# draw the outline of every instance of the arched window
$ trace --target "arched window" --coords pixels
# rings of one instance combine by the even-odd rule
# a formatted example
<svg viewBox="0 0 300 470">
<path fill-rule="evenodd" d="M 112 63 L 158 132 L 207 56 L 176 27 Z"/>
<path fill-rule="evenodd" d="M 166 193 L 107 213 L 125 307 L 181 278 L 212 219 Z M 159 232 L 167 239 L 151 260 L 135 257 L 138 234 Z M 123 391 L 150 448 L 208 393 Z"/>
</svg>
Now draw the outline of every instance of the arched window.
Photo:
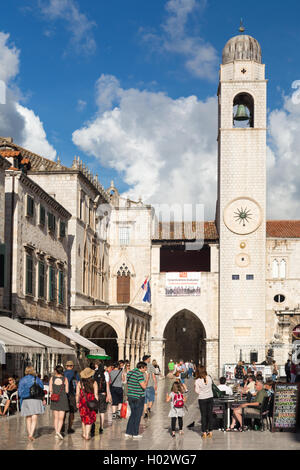
<svg viewBox="0 0 300 470">
<path fill-rule="evenodd" d="M 279 276 L 279 263 L 277 259 L 274 259 L 272 263 L 272 278 L 278 278 Z"/>
<path fill-rule="evenodd" d="M 284 259 L 280 261 L 280 268 L 279 277 L 282 279 L 286 278 L 286 259 L 285 261 Z"/>
<path fill-rule="evenodd" d="M 125 263 L 123 263 L 123 264 L 119 269 L 117 273 L 117 303 L 122 304 L 126 304 L 130 303 L 130 276 L 131 274 L 128 267 L 127 267 Z"/>
<path fill-rule="evenodd" d="M 233 103 L 233 127 L 238 128 L 254 128 L 254 99 L 250 94 L 246 93 L 240 93 L 235 96 Z"/>
</svg>

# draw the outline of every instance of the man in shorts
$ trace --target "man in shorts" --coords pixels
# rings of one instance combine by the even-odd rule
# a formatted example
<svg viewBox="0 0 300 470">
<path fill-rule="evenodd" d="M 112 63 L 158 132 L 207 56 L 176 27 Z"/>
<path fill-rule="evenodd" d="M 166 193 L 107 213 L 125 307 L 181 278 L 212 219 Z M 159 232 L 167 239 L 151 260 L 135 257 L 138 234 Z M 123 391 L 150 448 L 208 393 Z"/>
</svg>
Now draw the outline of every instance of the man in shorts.
<svg viewBox="0 0 300 470">
<path fill-rule="evenodd" d="M 64 376 L 68 379 L 69 387 L 68 399 L 69 403 L 69 416 L 68 429 L 67 431 L 69 435 L 75 432 L 72 427 L 74 420 L 74 416 L 77 411 L 75 395 L 76 395 L 76 388 L 77 384 L 80 380 L 79 374 L 74 370 L 74 363 L 71 361 L 67 361 L 64 373 Z M 64 423 L 63 428 L 64 430 L 65 425 Z"/>
<path fill-rule="evenodd" d="M 144 418 L 148 418 L 149 417 L 151 412 L 151 408 L 155 400 L 155 395 L 157 391 L 157 386 L 156 369 L 150 362 L 151 355 L 144 355 L 143 358 L 143 363 L 144 361 L 147 365 L 147 369 L 148 379 L 147 387 L 145 391 L 144 417 Z"/>
</svg>

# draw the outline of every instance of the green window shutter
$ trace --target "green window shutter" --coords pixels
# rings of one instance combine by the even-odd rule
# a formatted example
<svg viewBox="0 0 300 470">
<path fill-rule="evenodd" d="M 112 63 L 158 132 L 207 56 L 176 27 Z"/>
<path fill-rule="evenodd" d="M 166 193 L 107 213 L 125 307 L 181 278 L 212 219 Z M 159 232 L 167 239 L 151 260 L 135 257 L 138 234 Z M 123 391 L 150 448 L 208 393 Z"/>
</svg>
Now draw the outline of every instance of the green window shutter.
<svg viewBox="0 0 300 470">
<path fill-rule="evenodd" d="M 31 196 L 27 195 L 27 216 L 32 217 L 33 217 L 34 213 L 34 200 Z"/>
<path fill-rule="evenodd" d="M 6 283 L 5 282 L 5 270 L 6 262 L 5 264 L 6 259 L 5 250 L 5 244 L 0 244 L 0 288 L 4 288 Z"/>
<path fill-rule="evenodd" d="M 60 221 L 60 238 L 64 238 L 66 235 L 66 226 L 64 222 Z"/>
<path fill-rule="evenodd" d="M 26 294 L 34 295 L 33 294 L 33 258 L 32 256 L 27 254 L 26 257 Z"/>
<path fill-rule="evenodd" d="M 49 268 L 49 301 L 53 302 L 54 300 L 55 302 L 55 270 L 51 265 Z"/>
<path fill-rule="evenodd" d="M 55 216 L 51 213 L 48 213 L 48 227 L 49 231 L 55 232 L 56 226 L 56 220 Z"/>
<path fill-rule="evenodd" d="M 62 305 L 63 305 L 64 301 L 64 273 L 61 271 L 59 271 L 59 304 Z"/>
<path fill-rule="evenodd" d="M 44 262 L 40 261 L 39 264 L 39 287 L 38 285 L 39 298 L 44 299 L 45 297 L 45 266 Z"/>
<path fill-rule="evenodd" d="M 44 226 L 45 224 L 46 218 L 46 214 L 45 209 L 41 204 L 40 206 L 40 222 L 39 220 L 40 225 Z"/>
</svg>

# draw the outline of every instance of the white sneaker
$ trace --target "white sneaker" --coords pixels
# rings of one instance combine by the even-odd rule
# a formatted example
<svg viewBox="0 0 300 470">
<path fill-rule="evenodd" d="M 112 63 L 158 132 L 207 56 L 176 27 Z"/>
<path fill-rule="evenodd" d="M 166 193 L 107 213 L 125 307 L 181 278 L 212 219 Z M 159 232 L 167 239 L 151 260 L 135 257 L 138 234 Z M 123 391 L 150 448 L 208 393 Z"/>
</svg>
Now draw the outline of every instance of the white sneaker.
<svg viewBox="0 0 300 470">
<path fill-rule="evenodd" d="M 133 436 L 125 433 L 125 437 L 128 438 L 132 438 Z"/>
<path fill-rule="evenodd" d="M 142 435 L 136 435 L 131 437 L 133 437 L 133 439 L 139 439 L 143 437 Z"/>
</svg>

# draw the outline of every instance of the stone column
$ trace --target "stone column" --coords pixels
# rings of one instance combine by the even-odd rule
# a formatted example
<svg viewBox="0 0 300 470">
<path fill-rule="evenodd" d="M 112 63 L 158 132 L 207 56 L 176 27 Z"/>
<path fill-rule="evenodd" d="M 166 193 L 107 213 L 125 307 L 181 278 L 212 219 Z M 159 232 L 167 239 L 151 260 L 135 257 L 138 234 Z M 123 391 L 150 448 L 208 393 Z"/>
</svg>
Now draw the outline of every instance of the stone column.
<svg viewBox="0 0 300 470">
<path fill-rule="evenodd" d="M 126 342 L 125 349 L 125 357 L 124 359 L 130 360 L 130 354 L 131 344 L 130 342 Z"/>
<path fill-rule="evenodd" d="M 165 339 L 163 338 L 152 338 L 150 343 L 151 349 L 151 360 L 156 359 L 157 362 L 160 367 L 162 375 L 163 377 L 165 374 Z"/>
<path fill-rule="evenodd" d="M 212 376 L 213 380 L 215 380 L 219 378 L 219 374 L 223 372 L 219 372 L 218 355 L 218 343 L 219 343 L 218 339 L 206 339 L 206 365 L 207 373 Z"/>
<path fill-rule="evenodd" d="M 125 341 L 123 339 L 119 339 L 117 340 L 118 346 L 118 360 L 124 360 L 124 347 Z"/>
</svg>

